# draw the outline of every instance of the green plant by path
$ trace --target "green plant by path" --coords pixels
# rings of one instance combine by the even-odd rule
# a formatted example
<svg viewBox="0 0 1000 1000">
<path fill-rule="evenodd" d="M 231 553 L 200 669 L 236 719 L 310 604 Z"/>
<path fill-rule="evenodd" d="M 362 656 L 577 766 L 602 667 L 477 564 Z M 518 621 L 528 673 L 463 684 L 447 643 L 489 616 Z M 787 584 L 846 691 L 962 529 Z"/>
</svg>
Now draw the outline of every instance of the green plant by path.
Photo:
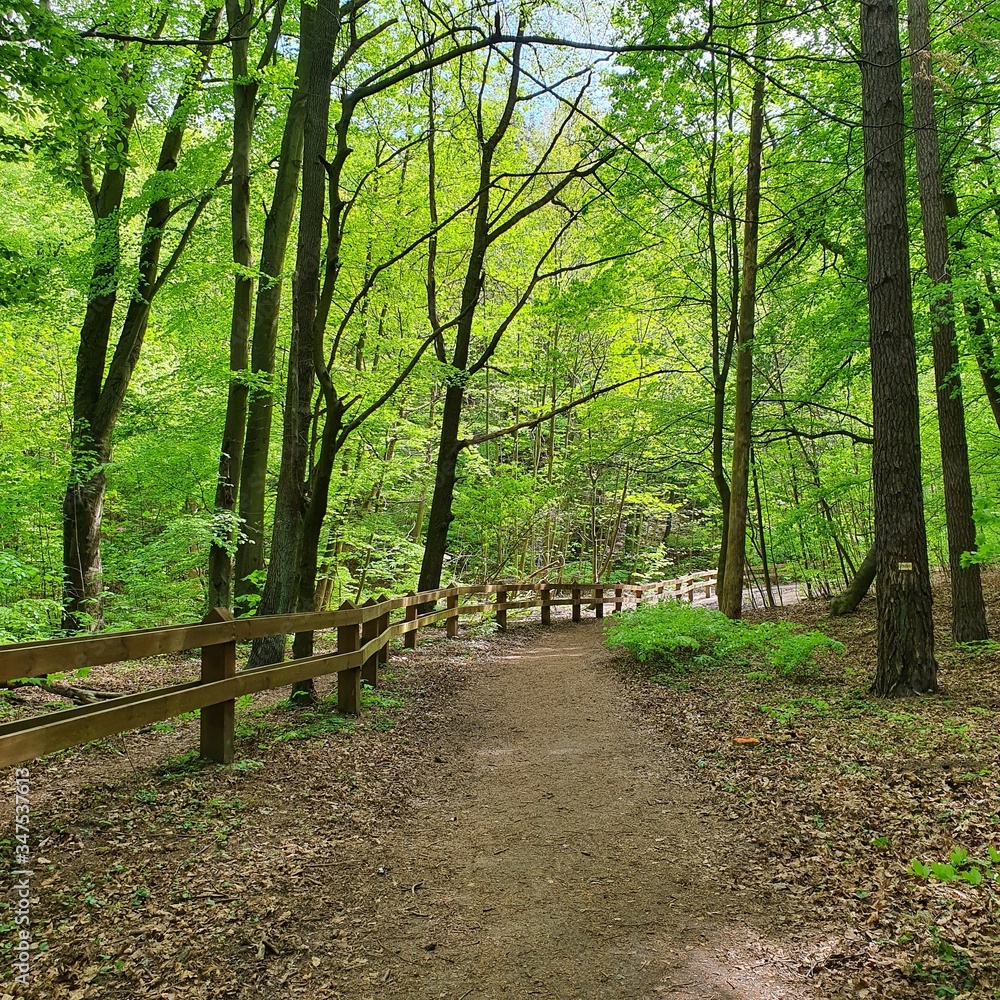
<svg viewBox="0 0 1000 1000">
<path fill-rule="evenodd" d="M 952 882 L 961 881 L 977 887 L 984 882 L 1000 883 L 1000 852 L 991 846 L 987 846 L 987 853 L 985 858 L 973 858 L 965 847 L 957 847 L 951 852 L 948 863 L 931 861 L 926 864 L 914 858 L 908 871 L 918 877 L 944 882 Z"/>
<path fill-rule="evenodd" d="M 817 631 L 804 632 L 788 622 L 766 622 L 755 625 L 729 619 L 720 612 L 676 601 L 666 602 L 616 614 L 607 634 L 607 645 L 631 652 L 640 662 L 666 666 L 672 671 L 681 673 L 719 666 L 765 666 L 786 676 L 813 664 L 816 651 L 827 649 L 842 653 L 843 645 Z"/>
</svg>

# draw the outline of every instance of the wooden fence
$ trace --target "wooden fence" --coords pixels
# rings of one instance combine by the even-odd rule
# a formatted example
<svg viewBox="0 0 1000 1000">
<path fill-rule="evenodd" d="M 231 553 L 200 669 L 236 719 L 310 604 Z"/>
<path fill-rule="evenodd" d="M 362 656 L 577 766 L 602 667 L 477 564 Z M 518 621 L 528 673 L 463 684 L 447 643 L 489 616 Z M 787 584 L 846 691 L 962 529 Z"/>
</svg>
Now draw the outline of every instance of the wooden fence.
<svg viewBox="0 0 1000 1000">
<path fill-rule="evenodd" d="M 585 606 L 601 618 L 607 604 L 618 610 L 647 601 L 669 598 L 694 600 L 699 591 L 709 598 L 716 584 L 714 571 L 646 585 L 587 583 L 517 583 L 451 587 L 399 597 L 372 599 L 359 608 L 348 602 L 335 611 L 235 619 L 226 609 L 214 609 L 202 623 L 118 633 L 0 646 L 0 682 L 201 648 L 201 679 L 119 697 L 0 725 L 0 765 L 7 766 L 200 709 L 200 753 L 208 759 L 228 764 L 234 756 L 235 706 L 236 698 L 336 672 L 338 710 L 360 715 L 362 683 L 376 686 L 378 666 L 388 661 L 390 640 L 401 637 L 407 649 L 415 646 L 419 629 L 444 621 L 448 637 L 456 635 L 460 616 L 494 612 L 499 626 L 506 629 L 508 611 L 541 608 L 541 624 L 550 624 L 552 607 L 571 606 L 573 622 L 580 621 Z M 267 636 L 336 629 L 336 652 L 236 671 L 236 643 Z M 444 599 L 446 608 L 421 614 L 419 608 Z M 462 601 L 472 597 L 495 598 L 470 604 Z"/>
</svg>

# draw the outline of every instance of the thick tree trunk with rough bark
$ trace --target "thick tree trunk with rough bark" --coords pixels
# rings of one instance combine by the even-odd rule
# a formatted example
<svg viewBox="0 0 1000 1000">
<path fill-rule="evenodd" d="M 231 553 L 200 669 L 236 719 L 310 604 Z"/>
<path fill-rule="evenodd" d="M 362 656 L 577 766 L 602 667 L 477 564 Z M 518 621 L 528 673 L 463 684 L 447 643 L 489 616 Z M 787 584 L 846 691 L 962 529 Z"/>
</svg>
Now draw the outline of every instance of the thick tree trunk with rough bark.
<svg viewBox="0 0 1000 1000">
<path fill-rule="evenodd" d="M 864 184 L 874 431 L 873 468 L 878 624 L 878 654 L 874 693 L 883 696 L 933 692 L 937 686 L 930 584 L 921 481 L 918 388 L 909 265 L 902 83 L 898 12 L 895 0 L 861 0 L 861 63 L 865 165 Z"/>
<path fill-rule="evenodd" d="M 943 193 L 938 131 L 935 115 L 928 0 L 909 0 L 908 9 L 914 127 L 921 211 L 928 275 L 934 287 L 930 318 L 937 397 L 938 424 L 943 473 L 952 603 L 952 634 L 956 642 L 982 641 L 988 638 L 980 570 L 977 562 L 963 568 L 961 554 L 976 549 L 976 535 L 959 360 L 949 268 L 948 232 Z"/>
</svg>

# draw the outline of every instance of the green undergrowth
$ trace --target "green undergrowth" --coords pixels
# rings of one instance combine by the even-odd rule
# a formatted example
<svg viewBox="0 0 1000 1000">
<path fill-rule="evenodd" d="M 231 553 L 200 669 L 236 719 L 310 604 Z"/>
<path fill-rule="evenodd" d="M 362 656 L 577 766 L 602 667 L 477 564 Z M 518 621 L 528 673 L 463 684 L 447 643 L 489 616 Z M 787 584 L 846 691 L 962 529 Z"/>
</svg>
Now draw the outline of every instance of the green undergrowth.
<svg viewBox="0 0 1000 1000">
<path fill-rule="evenodd" d="M 676 676 L 724 666 L 764 670 L 785 676 L 814 667 L 816 653 L 823 650 L 842 652 L 842 644 L 818 631 L 805 631 L 785 621 L 764 622 L 754 625 L 729 619 L 719 611 L 700 607 L 676 600 L 615 614 L 606 639 L 609 646 L 629 651 L 641 662 L 653 668 L 653 680 L 667 680 Z"/>
<path fill-rule="evenodd" d="M 350 735 L 358 725 L 376 729 L 388 729 L 395 725 L 395 712 L 405 704 L 403 696 L 391 689 L 363 687 L 361 701 L 363 714 L 360 719 L 342 714 L 337 710 L 337 698 L 335 694 L 309 707 L 299 707 L 286 700 L 270 705 L 251 707 L 237 716 L 236 735 L 238 739 L 256 743 L 260 749 L 278 743 L 320 738 L 336 734 Z"/>
</svg>

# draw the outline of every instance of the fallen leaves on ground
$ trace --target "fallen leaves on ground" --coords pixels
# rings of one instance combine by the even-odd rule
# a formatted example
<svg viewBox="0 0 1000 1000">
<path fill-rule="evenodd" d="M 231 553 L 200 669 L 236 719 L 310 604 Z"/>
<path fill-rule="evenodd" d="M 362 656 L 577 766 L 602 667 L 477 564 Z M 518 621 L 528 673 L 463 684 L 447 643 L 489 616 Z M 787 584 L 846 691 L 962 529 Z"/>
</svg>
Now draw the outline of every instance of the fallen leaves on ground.
<svg viewBox="0 0 1000 1000">
<path fill-rule="evenodd" d="M 657 685 L 623 657 L 619 662 L 638 707 L 655 722 L 662 738 L 687 763 L 686 780 L 702 785 L 713 801 L 722 804 L 735 841 L 751 843 L 746 881 L 783 896 L 793 915 L 786 932 L 802 934 L 799 964 L 834 997 L 1000 999 L 1000 882 L 985 876 L 980 883 L 919 877 L 909 870 L 914 859 L 946 865 L 956 850 L 970 854 L 956 870 L 990 872 L 989 849 L 1000 850 L 1000 647 L 986 646 L 978 652 L 956 650 L 950 640 L 946 589 L 935 593 L 941 692 L 936 696 L 901 700 L 875 700 L 868 692 L 875 666 L 875 605 L 871 596 L 851 618 L 827 619 L 823 603 L 809 602 L 747 616 L 752 622 L 773 615 L 828 634 L 846 645 L 843 655 L 823 654 L 815 670 L 788 677 L 735 669 L 680 675 Z M 1000 598 L 987 602 L 992 632 L 1000 636 Z M 986 577 L 991 594 L 1000 591 L 1000 580 L 993 573 Z M 750 732 L 760 743 L 747 743 Z"/>
</svg>

